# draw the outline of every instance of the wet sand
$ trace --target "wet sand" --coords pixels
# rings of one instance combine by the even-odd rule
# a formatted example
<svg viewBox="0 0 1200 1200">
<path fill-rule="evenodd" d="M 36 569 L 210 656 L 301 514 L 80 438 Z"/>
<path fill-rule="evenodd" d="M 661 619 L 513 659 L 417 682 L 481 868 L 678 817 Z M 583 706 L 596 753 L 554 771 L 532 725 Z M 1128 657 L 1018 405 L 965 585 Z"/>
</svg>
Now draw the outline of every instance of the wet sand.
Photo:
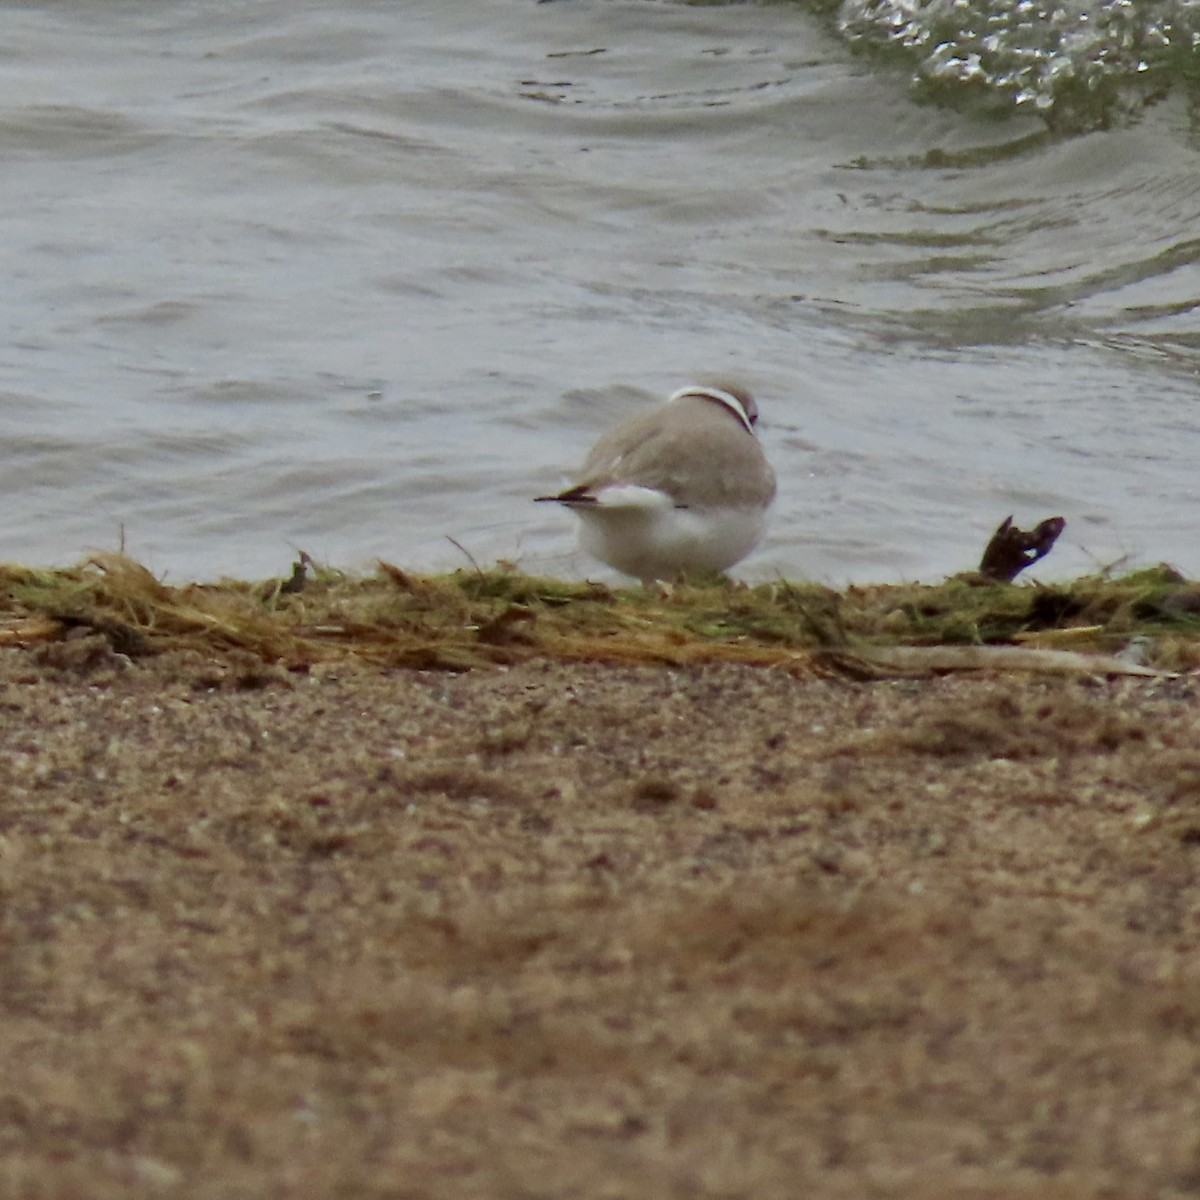
<svg viewBox="0 0 1200 1200">
<path fill-rule="evenodd" d="M 129 662 L 96 637 L 1 652 L 0 1049 L 0 1189 L 9 1196 L 434 1197 L 1164 1197 L 1200 1192 L 1200 726 L 1194 681 L 992 678 L 857 682 L 745 666 L 623 667 L 536 662 L 457 675 L 327 663 L 291 673 L 246 656 L 175 652 Z"/>
</svg>

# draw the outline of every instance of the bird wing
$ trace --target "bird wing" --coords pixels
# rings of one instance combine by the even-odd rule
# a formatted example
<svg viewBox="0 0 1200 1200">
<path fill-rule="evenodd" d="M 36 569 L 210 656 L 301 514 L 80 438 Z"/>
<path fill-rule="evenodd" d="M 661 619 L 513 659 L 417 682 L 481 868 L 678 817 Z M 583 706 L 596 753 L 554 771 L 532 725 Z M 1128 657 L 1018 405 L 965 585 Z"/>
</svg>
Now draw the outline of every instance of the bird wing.
<svg viewBox="0 0 1200 1200">
<path fill-rule="evenodd" d="M 730 438 L 730 417 L 708 401 L 693 404 L 679 403 L 632 420 L 598 440 L 579 473 L 577 487 L 594 494 L 615 487 L 634 486 L 663 493 L 672 498 L 695 490 L 699 482 L 716 503 L 750 507 L 769 504 L 775 495 L 775 480 L 769 466 L 764 477 L 762 467 L 767 465 L 756 436 L 738 429 L 738 437 Z M 687 439 L 689 454 L 677 453 L 680 439 Z"/>
</svg>

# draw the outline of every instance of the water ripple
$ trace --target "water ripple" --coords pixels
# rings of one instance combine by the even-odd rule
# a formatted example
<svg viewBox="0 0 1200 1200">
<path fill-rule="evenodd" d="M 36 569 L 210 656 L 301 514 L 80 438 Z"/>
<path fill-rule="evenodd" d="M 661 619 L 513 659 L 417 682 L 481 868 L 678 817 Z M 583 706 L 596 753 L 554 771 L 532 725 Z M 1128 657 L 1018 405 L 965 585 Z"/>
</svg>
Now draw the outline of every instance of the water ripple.
<svg viewBox="0 0 1200 1200">
<path fill-rule="evenodd" d="M 960 103 L 976 98 L 998 107 L 1030 108 L 1058 127 L 1078 130 L 1107 126 L 1116 113 L 1134 109 L 1179 82 L 1193 83 L 1200 71 L 1200 6 L 1192 0 L 982 0 L 843 0 L 837 26 L 851 43 L 893 49 L 915 62 L 915 77 L 924 94 Z"/>
</svg>

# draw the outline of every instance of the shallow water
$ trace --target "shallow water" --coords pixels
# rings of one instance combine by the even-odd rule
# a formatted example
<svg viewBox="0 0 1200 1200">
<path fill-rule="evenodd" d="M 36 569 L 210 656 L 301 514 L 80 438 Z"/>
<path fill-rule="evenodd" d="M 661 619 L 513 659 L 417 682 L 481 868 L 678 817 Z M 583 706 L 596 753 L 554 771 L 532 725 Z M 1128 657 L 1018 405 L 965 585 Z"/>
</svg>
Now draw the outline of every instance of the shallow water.
<svg viewBox="0 0 1200 1200">
<path fill-rule="evenodd" d="M 794 7 L 689 7 L 638 0 L 472 0 L 131 4 L 86 2 L 7 7 L 0 92 L 1 210 L 9 271 L 0 298 L 0 469 L 8 512 L 0 558 L 59 564 L 119 543 L 170 578 L 282 574 L 297 547 L 342 567 L 367 566 L 376 555 L 419 569 L 462 565 L 452 537 L 480 562 L 513 559 L 531 571 L 604 575 L 574 550 L 572 519 L 529 500 L 561 482 L 602 428 L 702 373 L 741 377 L 761 398 L 763 439 L 782 484 L 768 542 L 737 573 L 831 581 L 928 578 L 973 565 L 992 528 L 1010 512 L 1022 526 L 1061 512 L 1069 527 L 1039 577 L 1071 575 L 1128 556 L 1197 572 L 1200 193 L 1195 128 L 1183 95 L 1170 95 L 1118 129 L 1054 137 L 1034 112 L 1000 118 L 917 104 L 905 72 L 858 55 Z"/>
</svg>

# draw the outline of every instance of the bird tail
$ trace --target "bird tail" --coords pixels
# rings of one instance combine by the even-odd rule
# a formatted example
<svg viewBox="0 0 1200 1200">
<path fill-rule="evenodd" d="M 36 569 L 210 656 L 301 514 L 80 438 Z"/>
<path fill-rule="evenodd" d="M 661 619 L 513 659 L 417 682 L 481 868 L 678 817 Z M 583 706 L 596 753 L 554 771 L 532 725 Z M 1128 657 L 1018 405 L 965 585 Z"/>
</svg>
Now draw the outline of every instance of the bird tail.
<svg viewBox="0 0 1200 1200">
<path fill-rule="evenodd" d="M 535 497 L 533 502 L 556 502 L 566 504 L 596 504 L 596 497 L 586 485 L 579 485 L 558 494 Z"/>
</svg>

